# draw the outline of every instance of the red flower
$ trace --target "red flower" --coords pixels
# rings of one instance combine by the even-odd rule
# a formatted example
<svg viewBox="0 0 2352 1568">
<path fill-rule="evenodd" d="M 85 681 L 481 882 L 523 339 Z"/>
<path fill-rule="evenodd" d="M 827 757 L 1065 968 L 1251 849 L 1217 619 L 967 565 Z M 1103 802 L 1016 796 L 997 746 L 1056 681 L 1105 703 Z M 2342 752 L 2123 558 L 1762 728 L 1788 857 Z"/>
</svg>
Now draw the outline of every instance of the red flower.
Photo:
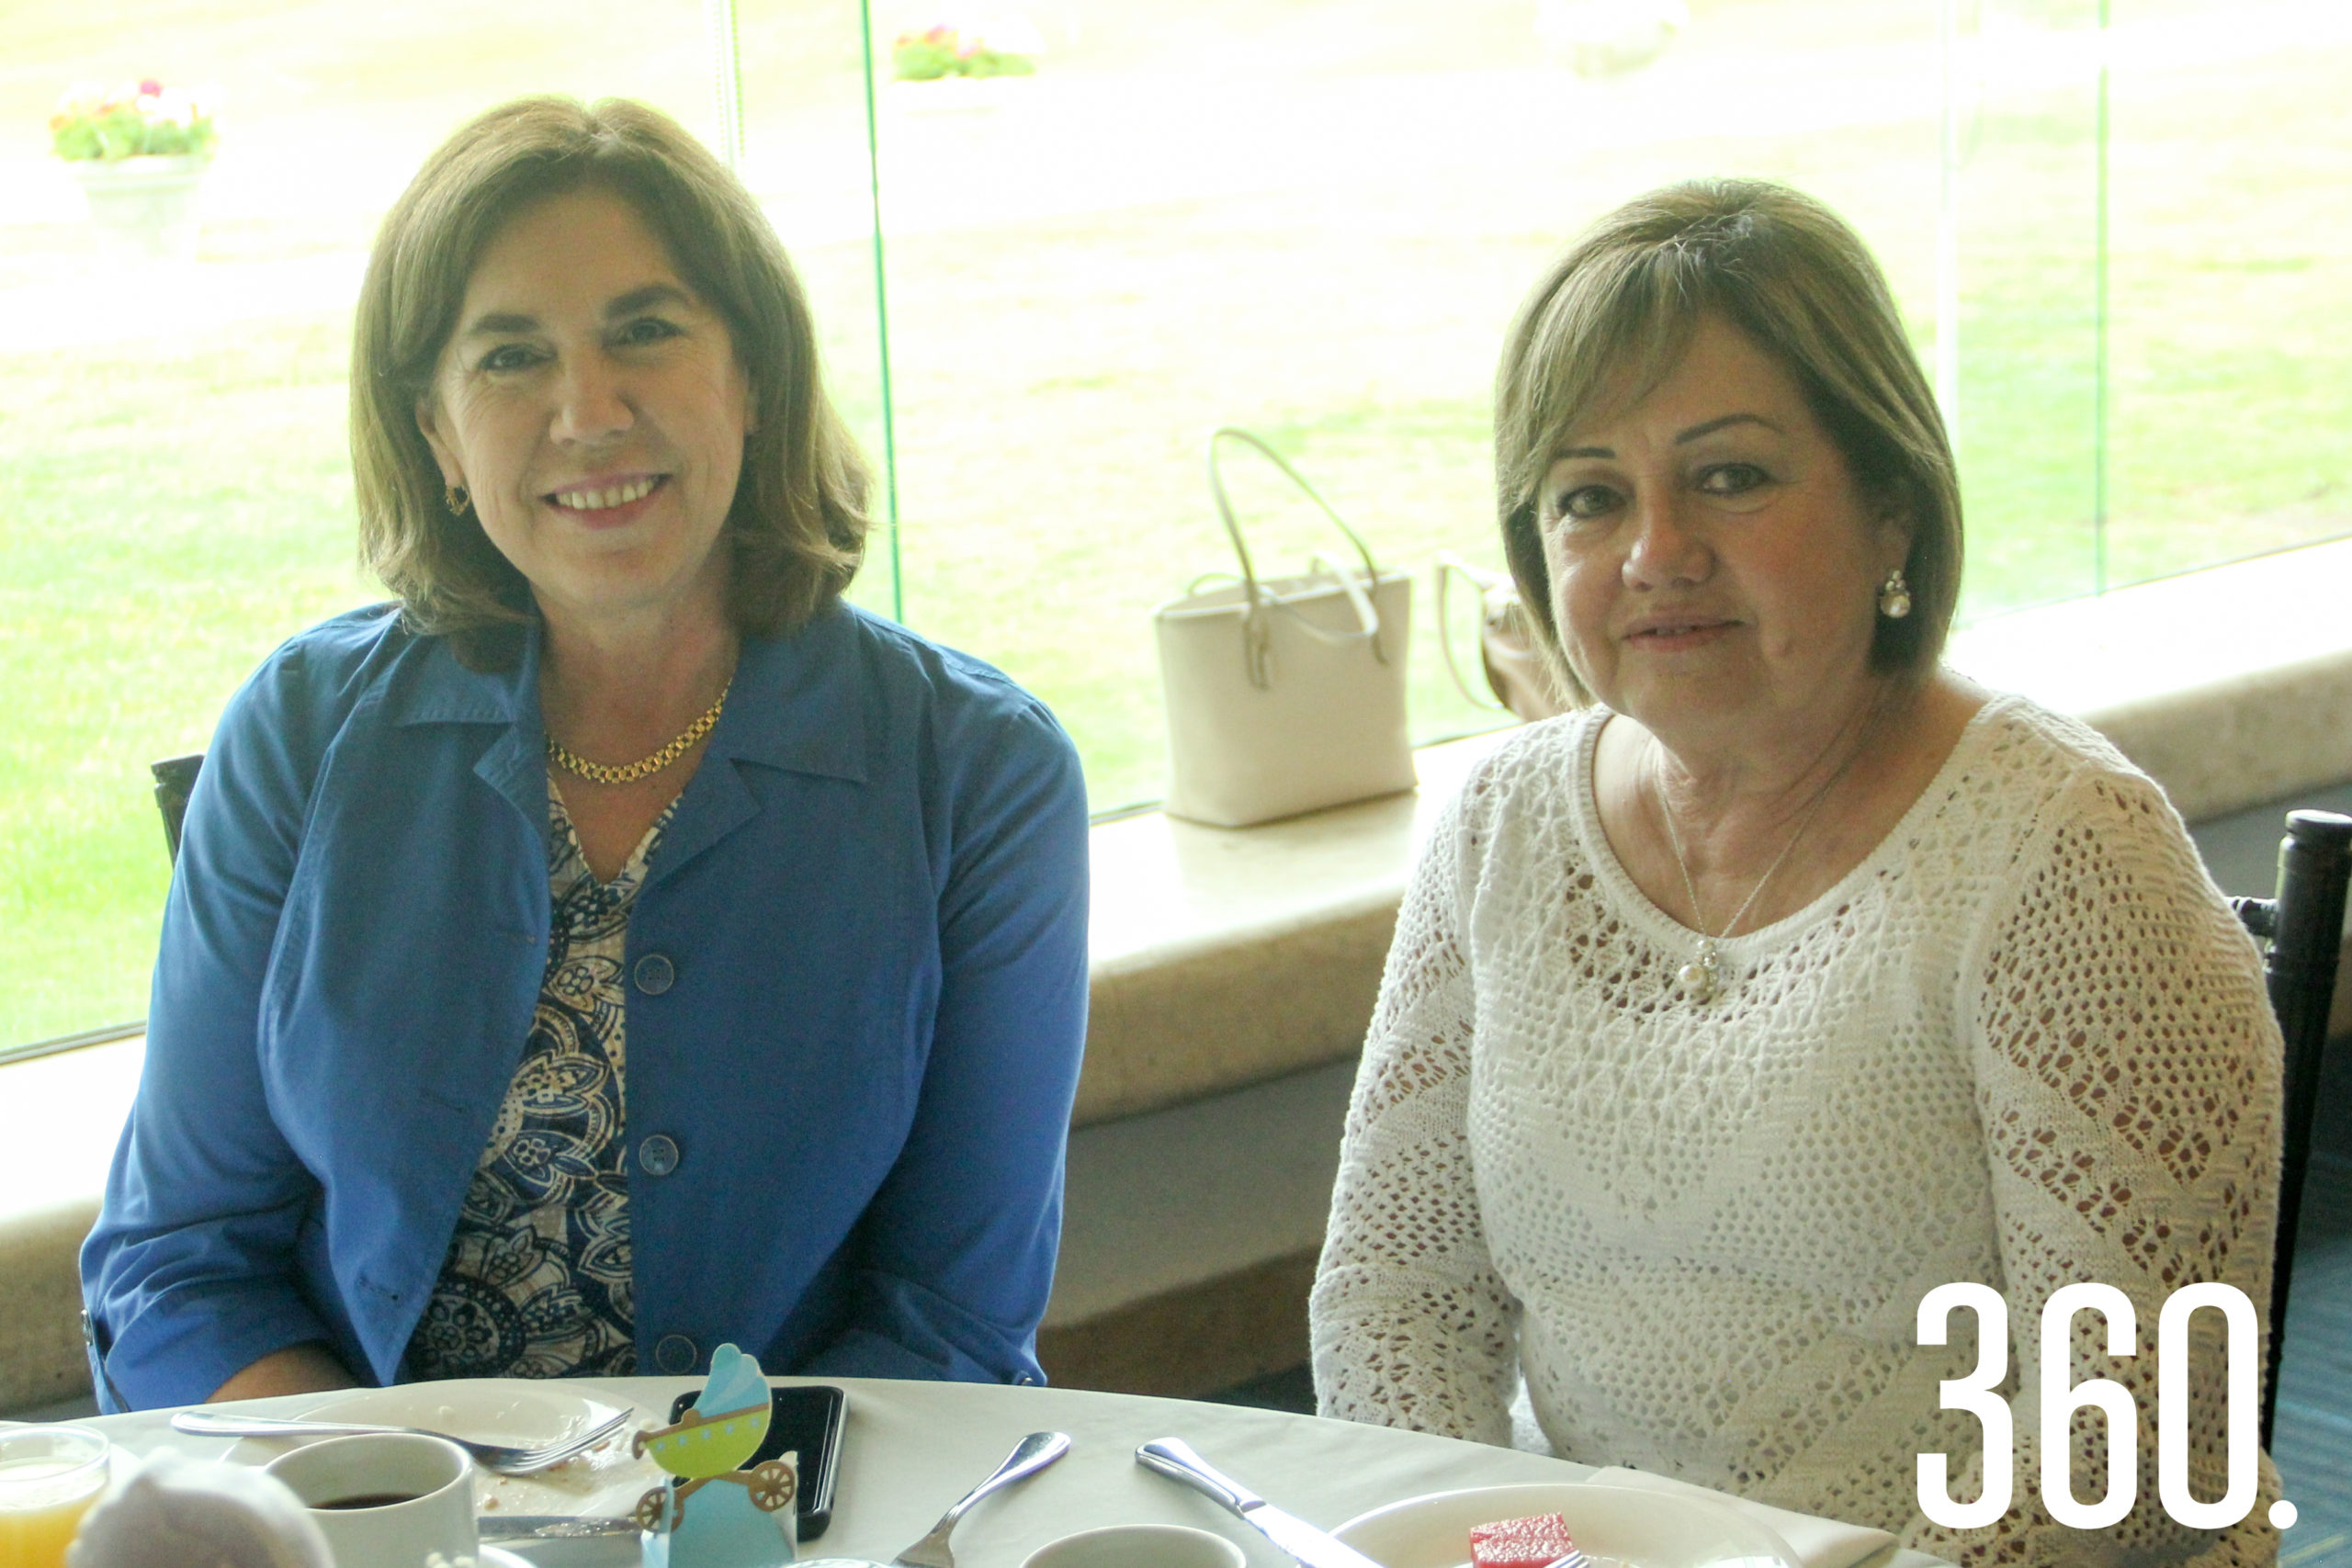
<svg viewBox="0 0 2352 1568">
<path fill-rule="evenodd" d="M 139 91 L 141 96 L 151 96 L 160 95 L 163 90 L 162 83 L 151 78 L 141 80 L 139 85 Z"/>
</svg>

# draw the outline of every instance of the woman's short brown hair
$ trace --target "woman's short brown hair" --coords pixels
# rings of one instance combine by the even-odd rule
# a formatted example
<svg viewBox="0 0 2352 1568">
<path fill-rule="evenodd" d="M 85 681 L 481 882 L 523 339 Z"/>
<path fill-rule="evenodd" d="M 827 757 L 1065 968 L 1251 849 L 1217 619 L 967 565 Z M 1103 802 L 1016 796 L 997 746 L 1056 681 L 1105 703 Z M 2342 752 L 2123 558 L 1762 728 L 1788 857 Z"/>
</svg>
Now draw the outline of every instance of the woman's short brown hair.
<svg viewBox="0 0 2352 1568">
<path fill-rule="evenodd" d="M 1510 570 L 1558 674 L 1580 702 L 1589 698 L 1568 670 L 1554 612 L 1538 514 L 1538 491 L 1552 457 L 1574 426 L 1636 403 L 1673 371 L 1702 317 L 1713 313 L 1736 324 L 1790 373 L 1870 501 L 1904 516 L 1912 531 L 1905 568 L 1914 609 L 1906 619 L 1878 619 L 1870 657 L 1872 670 L 1924 677 L 1938 662 L 1956 604 L 1962 558 L 1962 513 L 1953 458 L 1944 426 L 1882 272 L 1859 236 L 1825 204 L 1774 181 L 1709 178 L 1679 183 L 1638 197 L 1597 220 L 1555 264 L 1523 303 L 1508 334 L 1495 393 L 1498 505 Z"/>
<path fill-rule="evenodd" d="M 612 98 L 589 106 L 558 96 L 533 96 L 494 107 L 460 129 L 432 154 L 381 225 L 356 310 L 351 400 L 352 444 L 363 557 L 401 601 L 408 622 L 423 632 L 449 636 L 469 664 L 503 664 L 512 653 L 512 630 L 532 615 L 526 583 L 487 537 L 470 509 L 453 516 L 416 414 L 456 324 L 471 273 L 488 243 L 526 208 L 548 197 L 593 187 L 625 198 L 664 245 L 682 279 L 724 319 L 750 385 L 755 420 L 725 532 L 733 555 L 729 607 L 739 630 L 767 636 L 797 627 L 842 592 L 859 566 L 866 527 L 866 465 L 824 390 L 806 296 L 774 230 L 740 180 L 674 120 L 639 103 Z"/>
</svg>

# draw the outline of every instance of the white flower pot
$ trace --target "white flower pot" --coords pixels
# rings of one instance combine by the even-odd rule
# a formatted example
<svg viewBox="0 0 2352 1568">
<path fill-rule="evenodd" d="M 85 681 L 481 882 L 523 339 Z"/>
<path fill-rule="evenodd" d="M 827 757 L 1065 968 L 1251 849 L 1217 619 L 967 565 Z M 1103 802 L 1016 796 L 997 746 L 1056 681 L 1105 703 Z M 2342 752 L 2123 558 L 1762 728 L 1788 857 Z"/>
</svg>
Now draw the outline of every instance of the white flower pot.
<svg viewBox="0 0 2352 1568">
<path fill-rule="evenodd" d="M 198 187 L 209 160 L 204 155 L 187 154 L 168 156 L 138 156 L 118 160 L 76 160 L 68 164 L 84 191 L 102 256 L 118 261 L 191 261 L 195 254 L 198 228 L 196 206 Z"/>
</svg>

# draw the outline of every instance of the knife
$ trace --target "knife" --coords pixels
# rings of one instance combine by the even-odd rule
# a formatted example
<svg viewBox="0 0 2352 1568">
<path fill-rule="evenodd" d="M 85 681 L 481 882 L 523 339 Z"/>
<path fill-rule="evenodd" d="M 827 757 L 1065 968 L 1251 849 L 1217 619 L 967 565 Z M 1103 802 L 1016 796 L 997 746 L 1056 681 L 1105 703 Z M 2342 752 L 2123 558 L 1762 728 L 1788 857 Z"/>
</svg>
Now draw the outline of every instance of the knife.
<svg viewBox="0 0 2352 1568">
<path fill-rule="evenodd" d="M 638 1535 L 641 1528 L 634 1517 L 551 1516 L 514 1515 L 486 1513 L 477 1517 L 478 1535 L 484 1541 L 542 1540 L 589 1539 Z"/>
<path fill-rule="evenodd" d="M 1171 1438 L 1152 1440 L 1137 1448 L 1136 1462 L 1199 1491 L 1229 1509 L 1308 1568 L 1383 1568 L 1380 1564 L 1295 1517 L 1277 1507 L 1213 1468 L 1182 1440 Z"/>
</svg>

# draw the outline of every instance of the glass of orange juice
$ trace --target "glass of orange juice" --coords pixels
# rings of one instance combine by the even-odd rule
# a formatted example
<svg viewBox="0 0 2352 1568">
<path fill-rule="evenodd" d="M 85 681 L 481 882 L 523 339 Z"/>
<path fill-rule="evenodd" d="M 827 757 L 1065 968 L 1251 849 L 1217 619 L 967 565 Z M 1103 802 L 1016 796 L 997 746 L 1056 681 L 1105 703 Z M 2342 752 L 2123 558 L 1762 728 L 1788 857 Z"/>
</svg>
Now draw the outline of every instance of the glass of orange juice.
<svg viewBox="0 0 2352 1568">
<path fill-rule="evenodd" d="M 103 1436 L 86 1429 L 68 1427 L 32 1427 L 0 1430 L 0 1568 L 63 1568 L 66 1551 L 84 1517 L 104 1490 L 108 1473 L 108 1442 Z"/>
</svg>

